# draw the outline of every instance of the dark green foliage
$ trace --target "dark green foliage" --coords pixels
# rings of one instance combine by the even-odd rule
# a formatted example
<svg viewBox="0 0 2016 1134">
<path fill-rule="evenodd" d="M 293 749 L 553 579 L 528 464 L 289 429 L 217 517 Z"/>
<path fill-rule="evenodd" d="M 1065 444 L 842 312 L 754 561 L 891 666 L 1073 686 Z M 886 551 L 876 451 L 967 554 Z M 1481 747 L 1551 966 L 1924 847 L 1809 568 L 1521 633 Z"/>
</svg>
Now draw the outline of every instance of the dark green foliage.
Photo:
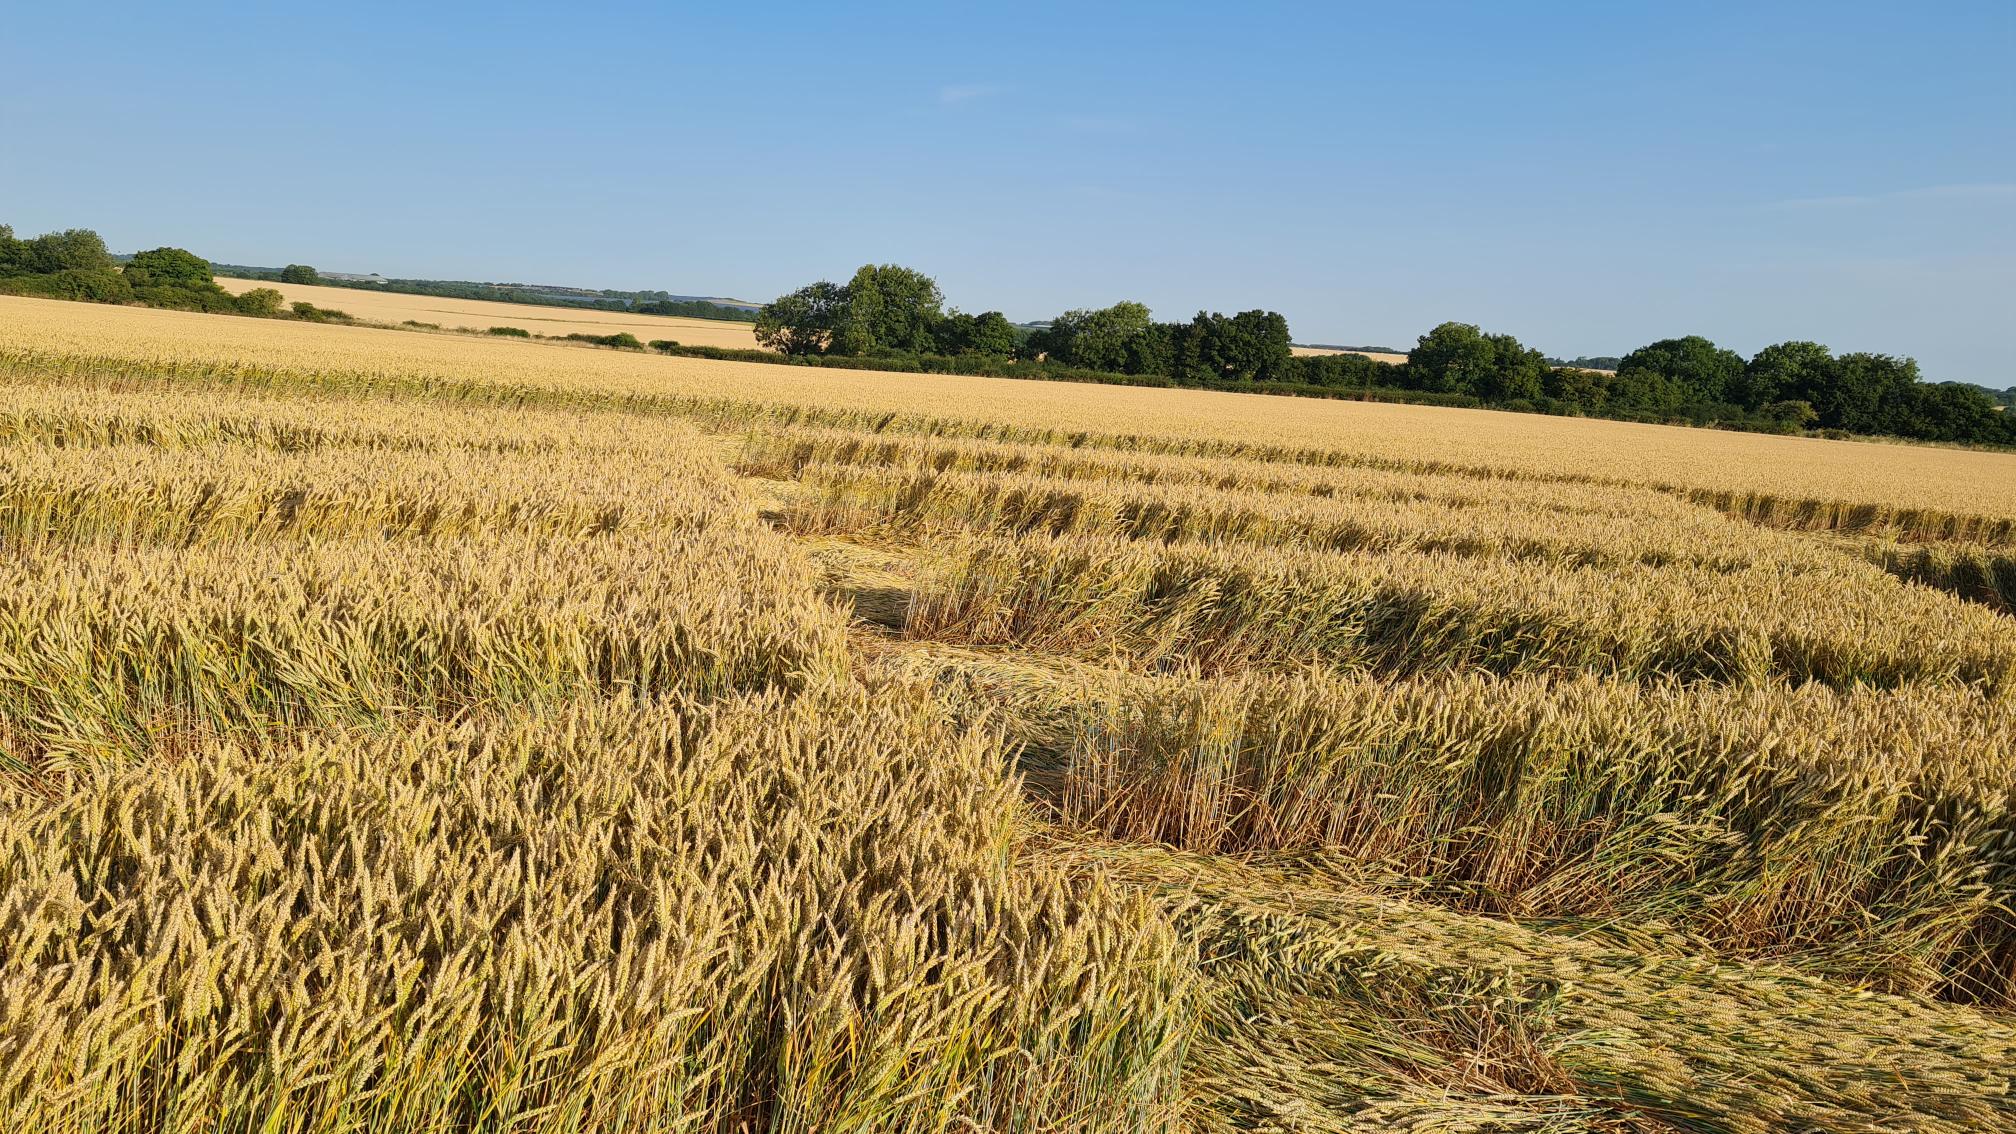
<svg viewBox="0 0 2016 1134">
<path fill-rule="evenodd" d="M 531 337 L 529 332 L 521 328 L 505 326 L 492 326 L 485 333 L 496 336 L 526 338 Z"/>
<path fill-rule="evenodd" d="M 674 340 L 651 340 L 647 345 L 650 349 L 664 353 L 670 354 L 675 352 L 680 348 L 680 344 Z"/>
<path fill-rule="evenodd" d="M 942 317 L 943 294 L 934 280 L 914 270 L 896 265 L 863 265 L 842 291 L 841 316 L 834 330 L 831 350 L 844 354 L 862 355 L 883 352 L 910 353 L 930 352 L 935 346 L 934 329 Z"/>
<path fill-rule="evenodd" d="M 829 281 L 820 281 L 782 296 L 762 308 L 756 320 L 755 335 L 758 342 L 785 355 L 796 356 L 825 354 L 833 348 L 840 325 L 847 318 L 848 290 Z"/>
<path fill-rule="evenodd" d="M 116 269 L 116 262 L 97 233 L 86 229 L 73 229 L 49 233 L 23 240 L 15 240 L 10 227 L 0 227 L 0 276 L 23 275 L 50 275 L 72 271 L 108 271 Z"/>
<path fill-rule="evenodd" d="M 1368 398 L 1791 433 L 1812 429 L 1989 444 L 2016 444 L 2016 413 L 1997 409 L 1995 392 L 1960 384 L 1931 385 L 1918 381 L 1915 363 L 1876 355 L 1833 356 L 1819 344 L 1789 343 L 1766 349 L 1749 362 L 1697 335 L 1663 340 L 1621 357 L 1583 357 L 1559 366 L 1510 335 L 1487 333 L 1471 323 L 1447 322 L 1421 337 L 1404 366 L 1352 354 L 1294 357 L 1286 320 L 1278 313 L 1252 309 L 1233 316 L 1200 311 L 1189 323 L 1160 323 L 1137 301 L 1067 312 L 1015 342 L 1019 329 L 997 314 L 940 314 L 941 295 L 931 279 L 904 267 L 868 265 L 845 286 L 823 281 L 793 292 L 766 306 L 757 320 L 757 340 L 795 360 L 905 372 L 947 372 Z M 667 353 L 721 358 L 774 356 L 652 343 Z"/>
<path fill-rule="evenodd" d="M 1217 313 L 1199 312 L 1190 323 L 1172 331 L 1173 374 L 1179 378 L 1200 382 L 1217 381 L 1268 382 L 1286 380 L 1292 356 L 1289 331 L 1285 318 L 1276 312 L 1249 310 L 1230 317 Z"/>
<path fill-rule="evenodd" d="M 1336 388 L 1347 392 L 1400 386 L 1406 373 L 1402 367 L 1358 354 L 1334 354 L 1291 358 L 1290 367 L 1297 383 L 1313 387 Z"/>
<path fill-rule="evenodd" d="M 1563 368 L 1608 371 L 1616 371 L 1623 360 L 1616 356 L 1579 356 L 1573 359 L 1565 360 L 1550 357 L 1545 360 L 1548 366 Z"/>
<path fill-rule="evenodd" d="M 240 313 L 263 317 L 277 316 L 280 312 L 283 301 L 282 293 L 274 289 L 261 287 L 249 289 L 237 297 L 236 304 Z"/>
<path fill-rule="evenodd" d="M 1507 334 L 1486 334 L 1473 324 L 1446 322 L 1420 338 L 1408 358 L 1407 368 L 1411 386 L 1429 391 L 1467 394 L 1488 401 L 1534 400 L 1546 395 L 1547 368 L 1543 356 Z"/>
<path fill-rule="evenodd" d="M 298 264 L 289 264 L 278 273 L 279 282 L 304 285 L 315 285 L 323 282 L 318 272 L 313 266 Z"/>
<path fill-rule="evenodd" d="M 947 355 L 982 355 L 1006 358 L 1013 355 L 1017 348 L 1016 330 L 1001 312 L 991 311 L 971 316 L 954 310 L 939 321 L 933 332 L 936 353 Z"/>
<path fill-rule="evenodd" d="M 631 309 L 641 314 L 748 322 L 756 321 L 757 312 L 740 308 L 723 306 L 703 300 L 673 300 L 666 299 L 639 302 Z"/>
<path fill-rule="evenodd" d="M 574 341 L 621 349 L 644 350 L 644 344 L 629 332 L 620 332 L 615 334 L 599 335 L 584 333 L 571 333 L 562 337 L 566 341 Z"/>
<path fill-rule="evenodd" d="M 1066 366 L 1121 373 L 1148 373 L 1145 361 L 1157 353 L 1149 339 L 1157 333 L 1149 309 L 1139 302 L 1125 301 L 1096 310 L 1075 309 L 1057 317 L 1048 328 L 1031 335 L 1028 348 Z"/>
<path fill-rule="evenodd" d="M 1630 353 L 1621 360 L 1612 389 L 1612 398 L 1617 404 L 1661 412 L 1675 412 L 1686 405 L 1739 403 L 1745 388 L 1745 362 L 1739 354 L 1718 348 L 1700 335 L 1658 341 Z"/>
<path fill-rule="evenodd" d="M 188 287 L 205 284 L 215 284 L 210 263 L 182 248 L 163 247 L 136 254 L 126 266 L 127 277 L 135 288 L 154 287 Z"/>
<path fill-rule="evenodd" d="M 125 266 L 125 275 L 137 302 L 156 307 L 217 313 L 237 313 L 242 310 L 238 300 L 215 283 L 209 262 L 183 249 L 163 247 L 136 254 Z"/>
<path fill-rule="evenodd" d="M 68 269 L 53 274 L 0 277 L 0 293 L 66 300 L 112 303 L 128 303 L 134 301 L 134 293 L 122 274 L 115 269 Z"/>
<path fill-rule="evenodd" d="M 292 317 L 303 321 L 348 323 L 355 320 L 348 313 L 338 310 L 318 307 L 311 303 L 298 300 L 290 305 Z"/>
</svg>

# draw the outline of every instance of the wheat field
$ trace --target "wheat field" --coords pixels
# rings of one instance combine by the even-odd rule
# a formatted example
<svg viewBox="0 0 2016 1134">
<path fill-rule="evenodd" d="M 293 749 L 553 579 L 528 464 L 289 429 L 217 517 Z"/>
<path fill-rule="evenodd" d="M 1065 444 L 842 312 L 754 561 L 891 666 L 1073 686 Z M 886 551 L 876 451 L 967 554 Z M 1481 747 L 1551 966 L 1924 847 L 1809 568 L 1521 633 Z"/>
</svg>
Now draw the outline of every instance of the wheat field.
<svg viewBox="0 0 2016 1134">
<path fill-rule="evenodd" d="M 1402 353 L 1359 351 L 1348 351 L 1324 347 L 1292 346 L 1291 353 L 1297 356 L 1318 356 L 1348 354 L 1360 355 L 1376 361 L 1392 364 L 1405 363 L 1406 355 Z"/>
<path fill-rule="evenodd" d="M 526 342 L 0 298 L 0 1128 L 12 1132 L 1272 1132 L 2016 1131 L 2016 456 L 1385 405 L 711 362 Z"/>
<path fill-rule="evenodd" d="M 318 307 L 339 310 L 369 322 L 395 325 L 411 321 L 448 330 L 485 331 L 494 326 L 516 327 L 534 334 L 556 338 L 575 333 L 605 335 L 627 332 L 646 342 L 661 338 L 686 345 L 741 349 L 761 349 L 754 337 L 753 324 L 734 321 L 634 314 L 555 304 L 550 306 L 418 295 L 359 289 L 218 277 L 218 283 L 234 295 L 258 287 L 277 289 L 287 303 L 308 302 Z"/>
</svg>

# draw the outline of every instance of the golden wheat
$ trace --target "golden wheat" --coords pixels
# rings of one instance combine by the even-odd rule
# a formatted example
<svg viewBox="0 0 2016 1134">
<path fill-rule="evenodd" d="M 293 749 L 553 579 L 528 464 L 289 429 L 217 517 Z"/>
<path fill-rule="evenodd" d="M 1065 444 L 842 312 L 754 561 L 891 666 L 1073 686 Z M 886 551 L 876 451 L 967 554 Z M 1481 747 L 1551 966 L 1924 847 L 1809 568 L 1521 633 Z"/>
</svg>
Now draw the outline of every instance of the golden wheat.
<svg viewBox="0 0 2016 1134">
<path fill-rule="evenodd" d="M 1053 872 L 1004 868 L 1014 800 L 983 735 L 949 735 L 918 700 L 856 693 L 786 700 L 770 694 L 716 709 L 581 707 L 262 747 L 204 746 L 176 764 L 92 774 L 58 805 L 0 818 L 0 1115 L 7 1130 L 594 1131 L 795 1129 L 929 1131 L 1010 1124 L 1039 1129 L 1163 1128 L 1171 1118 L 1186 983 L 1175 942 L 1141 901 Z"/>
<path fill-rule="evenodd" d="M 2016 529 L 2009 457 L 1378 406 L 728 364 L 446 336 L 0 299 L 0 1125 L 28 1131 L 1037 1131 L 1823 1129 L 2016 1129 L 2014 801 L 2016 625 L 1976 591 Z"/>
<path fill-rule="evenodd" d="M 596 309 L 578 305 L 538 305 L 406 294 L 363 289 L 281 283 L 219 277 L 219 284 L 235 295 L 254 288 L 278 289 L 286 302 L 309 302 L 317 307 L 340 310 L 360 319 L 392 325 L 411 321 L 449 329 L 484 331 L 493 326 L 514 326 L 534 334 L 557 337 L 572 333 L 604 335 L 627 332 L 642 340 L 665 339 L 689 345 L 758 350 L 752 322 L 647 315 Z"/>
<path fill-rule="evenodd" d="M 1132 665 L 1194 664 L 1216 673 L 1253 665 L 1317 662 L 1397 674 L 1471 667 L 1501 674 L 1587 672 L 1750 683 L 1781 678 L 1843 686 L 1952 681 L 2006 695 L 2016 688 L 2016 623 L 1926 588 L 1903 586 L 1874 567 L 1845 560 L 1828 570 L 1729 572 L 1638 564 L 1580 567 L 1407 552 L 1333 554 L 1153 545 L 1096 537 L 967 537 L 940 552 L 907 614 L 907 630 L 915 638 L 1122 658 Z"/>
<path fill-rule="evenodd" d="M 2006 454 L 1774 437 L 1490 412 L 957 376 L 907 375 L 668 358 L 402 332 L 0 297 L 0 350 L 236 366 L 252 360 L 265 367 L 446 384 L 483 384 L 605 399 L 708 398 L 896 417 L 911 415 L 978 423 L 1008 423 L 1025 433 L 1163 438 L 1216 451 L 1293 449 L 1554 479 L 1573 478 L 1863 503 L 1933 513 L 2016 519 L 2016 458 Z"/>
</svg>

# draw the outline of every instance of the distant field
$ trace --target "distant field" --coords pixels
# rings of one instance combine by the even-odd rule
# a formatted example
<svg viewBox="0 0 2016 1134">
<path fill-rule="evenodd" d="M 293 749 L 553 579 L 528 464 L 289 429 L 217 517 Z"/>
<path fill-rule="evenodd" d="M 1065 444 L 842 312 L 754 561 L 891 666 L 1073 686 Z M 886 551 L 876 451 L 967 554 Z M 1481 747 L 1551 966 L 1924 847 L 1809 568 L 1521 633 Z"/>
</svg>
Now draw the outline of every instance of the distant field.
<svg viewBox="0 0 2016 1134">
<path fill-rule="evenodd" d="M 0 297 L 0 1128 L 41 1134 L 798 1132 L 1244 1134 L 1440 1131 L 1975 1134 L 2016 1125 L 2016 455 L 1784 438 L 1481 411 L 702 360 L 567 344 Z"/>
<path fill-rule="evenodd" d="M 573 332 L 605 335 L 628 331 L 644 342 L 664 338 L 686 345 L 757 350 L 752 324 L 729 321 L 625 314 L 588 309 L 506 303 L 258 281 L 219 277 L 217 282 L 235 295 L 258 286 L 279 289 L 288 303 L 303 301 L 343 311 L 365 320 L 395 324 L 408 321 L 437 324 L 445 329 L 487 330 L 491 326 L 514 326 L 535 334 L 559 337 Z"/>
<path fill-rule="evenodd" d="M 2016 454 L 1785 437 L 1500 412 L 962 376 L 900 374 L 657 357 L 597 349 L 0 297 L 0 349 L 52 350 L 75 354 L 276 365 L 357 372 L 395 372 L 450 380 L 523 385 L 584 397 L 674 396 L 1010 423 L 1018 428 L 1157 436 L 1224 446 L 1310 448 L 1349 459 L 1462 467 L 1501 476 L 1596 479 L 1798 501 L 2016 518 Z"/>
<path fill-rule="evenodd" d="M 1293 346 L 1290 351 L 1297 356 L 1321 356 L 1347 354 L 1357 354 L 1374 360 L 1391 364 L 1405 363 L 1406 354 L 1377 352 L 1347 351 L 1323 347 Z"/>
</svg>

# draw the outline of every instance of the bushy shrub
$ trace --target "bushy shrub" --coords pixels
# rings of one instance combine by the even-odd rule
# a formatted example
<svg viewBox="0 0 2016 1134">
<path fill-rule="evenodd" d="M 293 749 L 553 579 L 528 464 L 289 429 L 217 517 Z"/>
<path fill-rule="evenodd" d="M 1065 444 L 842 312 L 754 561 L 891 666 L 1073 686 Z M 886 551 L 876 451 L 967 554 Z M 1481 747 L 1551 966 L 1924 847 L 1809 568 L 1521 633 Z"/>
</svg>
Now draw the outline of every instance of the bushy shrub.
<svg viewBox="0 0 2016 1134">
<path fill-rule="evenodd" d="M 527 338 L 531 337 L 529 332 L 521 328 L 505 326 L 493 326 L 488 329 L 486 333 L 491 335 L 508 337 Z"/>
<path fill-rule="evenodd" d="M 128 303 L 134 300 L 133 290 L 126 280 L 116 269 L 101 268 L 97 269 L 69 269 L 46 275 L 20 276 L 0 280 L 0 291 L 14 294 L 56 299 L 113 303 Z"/>
<path fill-rule="evenodd" d="M 334 322 L 347 323 L 355 321 L 348 313 L 336 309 L 320 308 L 306 301 L 296 301 L 291 306 L 292 316 L 297 319 L 315 322 Z"/>
<path fill-rule="evenodd" d="M 209 262 L 183 249 L 163 247 L 136 254 L 126 266 L 127 278 L 136 289 L 155 287 L 185 288 L 205 284 L 214 284 L 214 277 Z"/>
<path fill-rule="evenodd" d="M 237 307 L 242 314 L 262 317 L 271 317 L 279 314 L 283 303 L 283 296 L 277 289 L 260 287 L 248 290 L 237 297 Z"/>
<path fill-rule="evenodd" d="M 628 331 L 606 335 L 596 335 L 584 333 L 571 333 L 562 337 L 567 341 L 574 341 L 622 349 L 640 350 L 644 349 L 645 344 Z"/>
</svg>

